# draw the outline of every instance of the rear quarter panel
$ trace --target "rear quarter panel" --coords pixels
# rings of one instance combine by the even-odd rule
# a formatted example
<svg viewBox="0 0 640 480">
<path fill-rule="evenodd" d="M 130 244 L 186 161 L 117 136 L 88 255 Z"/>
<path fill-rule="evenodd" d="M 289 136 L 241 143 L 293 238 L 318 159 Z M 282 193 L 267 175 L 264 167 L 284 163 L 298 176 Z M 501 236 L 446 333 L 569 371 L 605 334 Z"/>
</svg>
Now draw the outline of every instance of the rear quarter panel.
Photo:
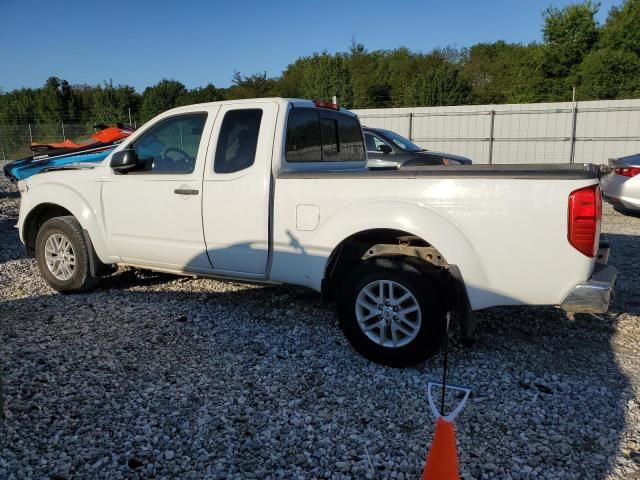
<svg viewBox="0 0 640 480">
<path fill-rule="evenodd" d="M 597 180 L 469 178 L 337 178 L 277 178 L 274 204 L 273 249 L 272 279 L 305 285 L 319 290 L 329 255 L 342 240 L 352 234 L 372 228 L 395 228 L 420 236 L 437 248 L 449 263 L 457 265 L 462 273 L 473 310 L 498 305 L 536 304 L 560 304 L 573 287 L 590 276 L 594 261 L 575 250 L 567 241 L 567 207 L 569 192 L 597 182 Z M 307 219 L 301 223 L 299 211 L 317 212 L 317 225 Z M 300 210 L 299 205 L 311 206 Z"/>
</svg>

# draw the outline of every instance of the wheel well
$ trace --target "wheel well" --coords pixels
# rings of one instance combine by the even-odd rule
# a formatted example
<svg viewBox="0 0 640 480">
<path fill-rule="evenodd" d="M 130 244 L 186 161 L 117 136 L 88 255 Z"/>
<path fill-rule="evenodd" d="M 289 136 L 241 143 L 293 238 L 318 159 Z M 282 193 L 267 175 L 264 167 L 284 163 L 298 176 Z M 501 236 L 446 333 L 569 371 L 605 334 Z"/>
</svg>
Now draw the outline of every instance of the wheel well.
<svg viewBox="0 0 640 480">
<path fill-rule="evenodd" d="M 464 280 L 458 266 L 448 262 L 435 247 L 425 240 L 409 232 L 391 229 L 373 229 L 354 234 L 343 240 L 332 252 L 328 260 L 322 285 L 322 294 L 325 299 L 332 299 L 338 292 L 341 282 L 357 264 L 374 257 L 406 257 L 408 261 L 418 268 L 422 265 L 426 268 L 435 270 L 439 275 L 442 288 L 442 299 L 454 313 L 461 325 L 463 337 L 467 338 L 471 337 L 476 323 L 475 316 L 472 311 Z"/>
<path fill-rule="evenodd" d="M 323 292 L 331 297 L 331 293 L 341 278 L 351 270 L 359 263 L 373 257 L 384 256 L 396 256 L 414 257 L 440 268 L 448 266 L 447 262 L 437 249 L 424 239 L 405 231 L 390 229 L 373 229 L 356 233 L 343 240 L 332 252 L 327 263 L 323 284 Z"/>
<path fill-rule="evenodd" d="M 37 206 L 29 213 L 24 222 L 23 229 L 23 237 L 28 255 L 32 257 L 35 256 L 35 245 L 38 232 L 41 226 L 49 219 L 62 216 L 71 216 L 72 214 L 65 208 L 55 204 L 45 203 Z"/>
</svg>

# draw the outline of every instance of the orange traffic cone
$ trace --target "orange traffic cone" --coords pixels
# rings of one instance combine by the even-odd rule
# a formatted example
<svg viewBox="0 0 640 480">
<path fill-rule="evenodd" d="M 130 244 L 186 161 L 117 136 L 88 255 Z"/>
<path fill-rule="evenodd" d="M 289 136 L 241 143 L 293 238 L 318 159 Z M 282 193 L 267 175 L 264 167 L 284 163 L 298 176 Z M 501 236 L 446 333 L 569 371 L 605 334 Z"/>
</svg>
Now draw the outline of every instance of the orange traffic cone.
<svg viewBox="0 0 640 480">
<path fill-rule="evenodd" d="M 448 334 L 451 314 L 447 312 L 446 332 L 444 346 L 443 369 L 443 379 L 441 384 L 429 382 L 427 388 L 427 397 L 430 408 L 436 420 L 436 425 L 431 448 L 426 459 L 425 467 L 423 471 L 422 480 L 459 480 L 459 465 L 457 455 L 456 439 L 453 421 L 462 410 L 471 392 L 470 388 L 451 385 L 446 384 L 448 357 Z M 464 392 L 464 396 L 453 411 L 445 416 L 444 411 L 446 389 Z M 442 387 L 441 406 L 439 411 L 434 400 L 432 390 L 434 386 Z"/>
<path fill-rule="evenodd" d="M 453 422 L 439 416 L 437 420 L 431 448 L 428 454 L 422 477 L 422 480 L 459 480 L 459 465 L 457 456 L 455 430 Z"/>
</svg>

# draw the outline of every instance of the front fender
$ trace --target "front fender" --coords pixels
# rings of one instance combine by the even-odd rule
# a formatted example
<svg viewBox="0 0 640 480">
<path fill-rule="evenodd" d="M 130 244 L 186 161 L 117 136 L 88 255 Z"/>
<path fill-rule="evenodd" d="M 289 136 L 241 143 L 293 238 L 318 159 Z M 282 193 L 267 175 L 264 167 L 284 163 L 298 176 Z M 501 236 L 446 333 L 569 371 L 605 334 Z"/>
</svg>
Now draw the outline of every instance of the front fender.
<svg viewBox="0 0 640 480">
<path fill-rule="evenodd" d="M 99 189 L 97 184 L 93 183 L 83 192 L 65 183 L 53 181 L 49 181 L 45 183 L 28 183 L 28 192 L 23 196 L 24 212 L 21 208 L 19 225 L 20 237 L 25 242 L 25 230 L 30 214 L 44 204 L 56 205 L 69 211 L 78 221 L 84 230 L 88 232 L 95 251 L 99 259 L 105 263 L 112 263 L 111 253 L 106 244 L 104 230 L 100 221 L 100 213 L 97 209 L 99 204 Z"/>
</svg>

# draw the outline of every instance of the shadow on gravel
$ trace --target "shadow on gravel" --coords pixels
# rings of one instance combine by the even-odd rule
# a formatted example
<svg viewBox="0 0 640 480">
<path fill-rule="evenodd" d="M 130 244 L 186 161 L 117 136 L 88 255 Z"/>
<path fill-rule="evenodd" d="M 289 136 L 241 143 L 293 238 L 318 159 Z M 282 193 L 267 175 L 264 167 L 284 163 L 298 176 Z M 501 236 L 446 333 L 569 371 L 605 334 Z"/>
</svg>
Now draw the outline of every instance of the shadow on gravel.
<svg viewBox="0 0 640 480">
<path fill-rule="evenodd" d="M 485 425 L 479 430 L 502 441 L 510 437 L 513 443 L 509 444 L 516 459 L 522 451 L 529 453 L 528 466 L 542 465 L 547 478 L 565 478 L 565 474 L 547 475 L 561 465 L 570 466 L 574 478 L 628 478 L 625 470 L 612 473 L 615 457 L 620 454 L 620 446 L 626 426 L 627 402 L 633 398 L 630 380 L 622 369 L 615 355 L 634 355 L 629 346 L 615 337 L 620 312 L 627 309 L 618 304 L 609 315 L 579 315 L 573 320 L 568 320 L 562 311 L 541 307 L 502 307 L 480 312 L 478 340 L 469 351 L 463 353 L 454 369 L 470 368 L 483 357 L 502 367 L 494 372 L 489 384 L 476 383 L 475 401 L 482 401 L 487 409 L 495 408 L 499 413 L 492 416 L 485 411 L 474 419 Z M 640 451 L 630 453 L 638 457 Z M 635 468 L 640 472 L 640 461 Z M 495 422 L 486 422 L 491 417 Z"/>
<path fill-rule="evenodd" d="M 120 289 L 134 287 L 142 287 L 160 285 L 180 279 L 187 281 L 191 279 L 188 277 L 183 277 L 167 273 L 157 272 L 132 268 L 120 269 L 114 274 L 103 279 L 99 287 L 101 290 Z"/>
<path fill-rule="evenodd" d="M 624 207 L 617 206 L 613 206 L 613 210 L 623 215 L 631 217 L 640 218 L 640 212 L 633 210 L 629 210 L 622 208 Z"/>
<path fill-rule="evenodd" d="M 26 257 L 26 254 L 24 248 L 18 238 L 18 232 L 14 227 L 18 219 L 10 218 L 0 218 L 0 265 L 8 261 Z"/>
<path fill-rule="evenodd" d="M 0 457 L 16 477 L 91 477 L 100 472 L 110 477 L 171 477 L 246 478 L 250 472 L 261 478 L 280 470 L 285 478 L 322 477 L 328 471 L 363 478 L 375 468 L 374 478 L 394 478 L 398 471 L 413 479 L 419 475 L 433 425 L 424 396 L 426 380 L 439 376 L 439 356 L 417 369 L 391 370 L 369 363 L 347 348 L 330 308 L 321 304 L 318 296 L 300 288 L 227 286 L 231 291 L 175 291 L 127 291 L 120 288 L 163 286 L 177 277 L 127 270 L 105 281 L 97 291 L 80 295 L 45 295 L 0 302 L 0 346 L 7 418 L 0 422 Z M 630 387 L 614 356 L 616 317 L 579 316 L 573 322 L 551 308 L 497 308 L 481 313 L 478 342 L 469 349 L 453 343 L 451 382 L 473 386 L 474 396 L 457 423 L 462 470 L 475 478 L 503 478 L 507 472 L 521 472 L 517 478 L 607 478 L 625 426 L 625 407 Z"/>
<path fill-rule="evenodd" d="M 0 200 L 7 198 L 15 199 L 20 197 L 20 193 L 17 190 L 13 191 L 4 191 L 0 190 Z"/>
<path fill-rule="evenodd" d="M 606 233 L 606 237 L 612 245 L 611 255 L 609 263 L 616 266 L 618 273 L 615 301 L 612 307 L 612 311 L 622 311 L 636 315 L 640 314 L 640 295 L 638 295 L 640 288 L 640 270 L 638 266 L 640 263 L 640 237 L 638 236 Z"/>
</svg>

